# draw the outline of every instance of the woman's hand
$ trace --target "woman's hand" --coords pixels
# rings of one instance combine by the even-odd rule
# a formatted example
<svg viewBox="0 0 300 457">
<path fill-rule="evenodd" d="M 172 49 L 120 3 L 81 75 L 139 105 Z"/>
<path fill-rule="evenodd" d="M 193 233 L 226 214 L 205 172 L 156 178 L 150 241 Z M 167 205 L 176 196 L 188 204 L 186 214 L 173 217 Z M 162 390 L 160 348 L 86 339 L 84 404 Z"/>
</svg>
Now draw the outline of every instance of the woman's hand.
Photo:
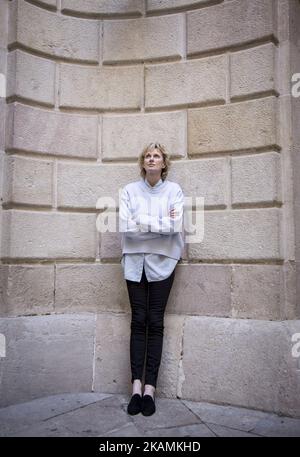
<svg viewBox="0 0 300 457">
<path fill-rule="evenodd" d="M 169 213 L 169 216 L 172 218 L 174 218 L 179 215 L 179 212 L 174 209 L 176 208 L 172 208 Z"/>
</svg>

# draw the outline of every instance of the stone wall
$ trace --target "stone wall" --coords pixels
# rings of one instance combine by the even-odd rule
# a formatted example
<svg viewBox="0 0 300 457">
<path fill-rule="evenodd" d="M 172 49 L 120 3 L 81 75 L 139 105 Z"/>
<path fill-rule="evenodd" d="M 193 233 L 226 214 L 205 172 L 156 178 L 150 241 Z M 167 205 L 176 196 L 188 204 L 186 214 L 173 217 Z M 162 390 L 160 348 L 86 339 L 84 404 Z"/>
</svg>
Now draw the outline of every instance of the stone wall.
<svg viewBox="0 0 300 457">
<path fill-rule="evenodd" d="M 0 163 L 3 174 L 1 217 L 0 330 L 6 337 L 6 357 L 0 359 L 0 405 L 5 405 L 52 393 L 75 391 L 130 392 L 129 338 L 130 334 L 130 307 L 121 264 L 119 233 L 99 234 L 96 229 L 96 200 L 103 195 L 118 199 L 119 188 L 140 178 L 136 160 L 144 145 L 154 140 L 165 144 L 173 160 L 169 178 L 180 184 L 186 196 L 205 197 L 205 235 L 202 243 L 188 244 L 177 270 L 166 313 L 164 348 L 157 389 L 160 395 L 237 405 L 300 416 L 300 359 L 292 356 L 292 335 L 300 332 L 299 281 L 300 224 L 299 195 L 300 99 L 291 97 L 291 75 L 300 71 L 300 3 L 296 0 L 115 0 L 5 0 L 1 2 L 0 70 L 8 82 L 1 100 Z"/>
</svg>

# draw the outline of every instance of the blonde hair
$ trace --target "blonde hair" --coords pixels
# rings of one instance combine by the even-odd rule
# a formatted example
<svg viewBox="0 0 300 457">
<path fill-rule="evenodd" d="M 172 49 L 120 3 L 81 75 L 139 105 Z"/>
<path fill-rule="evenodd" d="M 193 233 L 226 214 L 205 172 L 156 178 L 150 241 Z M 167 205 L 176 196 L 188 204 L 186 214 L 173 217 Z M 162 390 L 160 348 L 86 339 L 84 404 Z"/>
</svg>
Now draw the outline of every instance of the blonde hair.
<svg viewBox="0 0 300 457">
<path fill-rule="evenodd" d="M 145 180 L 146 172 L 144 168 L 144 159 L 147 153 L 156 149 L 162 153 L 163 159 L 165 167 L 162 169 L 161 174 L 161 178 L 163 182 L 166 179 L 171 163 L 168 153 L 167 154 L 166 149 L 162 144 L 158 143 L 149 143 L 143 150 L 139 156 L 138 161 L 140 169 L 140 174 Z"/>
</svg>

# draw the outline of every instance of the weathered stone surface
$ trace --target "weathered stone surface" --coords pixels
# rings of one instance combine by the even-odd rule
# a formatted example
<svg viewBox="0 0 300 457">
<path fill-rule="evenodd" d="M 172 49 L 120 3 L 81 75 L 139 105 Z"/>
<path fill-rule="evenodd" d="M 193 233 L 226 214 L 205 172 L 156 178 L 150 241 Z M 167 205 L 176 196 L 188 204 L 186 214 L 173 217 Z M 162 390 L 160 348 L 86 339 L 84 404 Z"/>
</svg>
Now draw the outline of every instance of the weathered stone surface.
<svg viewBox="0 0 300 457">
<path fill-rule="evenodd" d="M 298 229 L 300 226 L 300 182 L 297 178 L 300 173 L 300 157 L 299 153 L 300 143 L 300 134 L 299 83 L 300 53 L 299 39 L 300 17 L 300 6 L 296 1 L 288 2 L 289 14 L 284 9 L 285 17 L 289 15 L 289 28 L 285 27 L 285 36 L 289 41 L 284 46 L 288 46 L 283 62 L 286 64 L 284 68 L 284 80 L 286 84 L 286 93 L 291 94 L 291 75 L 298 74 L 297 92 L 296 96 L 288 96 L 283 98 L 286 102 L 286 110 L 282 110 L 283 116 L 282 129 L 285 133 L 287 151 L 289 150 L 290 154 L 287 153 L 284 169 L 290 197 L 294 195 L 294 201 L 286 204 L 288 216 L 287 219 L 292 231 L 296 226 L 295 241 L 291 234 L 291 245 L 293 250 L 295 244 L 295 250 L 296 272 L 297 276 L 295 284 L 296 291 L 297 317 L 300 318 L 300 230 Z M 293 88 L 292 95 L 295 95 L 295 82 L 293 82 Z M 287 8 L 286 2 L 282 7 Z M 293 258 L 293 254 L 291 254 L 290 259 Z"/>
<path fill-rule="evenodd" d="M 9 44 L 20 44 L 37 51 L 53 56 L 84 61 L 98 62 L 99 58 L 99 21 L 74 18 L 51 12 L 23 1 L 24 0 L 14 0 L 10 2 L 10 19 Z"/>
<path fill-rule="evenodd" d="M 270 203 L 282 201 L 281 192 L 281 170 L 280 155 L 275 152 L 256 155 L 237 157 L 232 157 L 232 170 L 231 174 L 232 180 L 232 204 L 235 205 L 247 203 Z"/>
<path fill-rule="evenodd" d="M 74 3 L 74 0 L 61 0 L 62 12 L 67 13 L 72 12 L 88 14 L 98 14 L 102 16 L 113 15 L 130 15 L 134 14 L 137 15 L 141 15 L 143 8 L 143 0 L 77 0 Z"/>
<path fill-rule="evenodd" d="M 210 403 L 185 400 L 182 402 L 203 422 L 220 427 L 225 426 L 238 431 L 250 432 L 261 420 L 270 419 L 270 414 L 262 411 L 236 407 L 237 406 L 223 405 L 219 405 Z"/>
<path fill-rule="evenodd" d="M 58 155 L 70 157 L 91 158 L 97 159 L 98 149 L 98 117 L 95 115 L 82 115 L 46 110 L 23 105 L 19 103 L 15 103 L 7 106 L 6 129 L 6 149 L 17 149 L 18 151 L 33 152 L 44 154 Z"/>
<path fill-rule="evenodd" d="M 275 97 L 269 97 L 267 98 L 242 102 L 224 106 L 212 107 L 208 107 L 188 110 L 188 150 L 190 155 L 203 153 L 237 151 L 241 149 L 256 148 L 270 146 L 279 145 L 277 117 L 277 101 Z"/>
<path fill-rule="evenodd" d="M 212 316 L 229 317 L 231 312 L 231 267 L 228 265 L 198 265 L 194 264 L 190 265 L 181 264 L 176 267 L 174 283 L 171 290 L 166 311 L 167 313 L 189 315 L 201 315 Z"/>
<path fill-rule="evenodd" d="M 204 198 L 204 203 L 205 207 L 222 205 L 225 206 L 227 202 L 227 188 L 226 184 L 228 168 L 228 163 L 226 159 L 214 158 L 213 159 L 187 160 L 173 161 L 168 175 L 168 179 L 179 183 L 182 188 L 185 197 L 192 200 L 192 204 L 196 204 L 195 198 Z"/>
<path fill-rule="evenodd" d="M 8 24 L 8 20 L 9 14 L 8 15 L 9 6 L 9 2 L 3 0 L 0 4 L 0 49 L 5 49 L 7 45 Z"/>
<path fill-rule="evenodd" d="M 223 319 L 204 317 L 188 317 L 185 324 L 184 335 L 183 368 L 185 379 L 182 390 L 186 398 L 217 403 L 225 403 L 269 411 L 282 412 L 289 411 L 300 411 L 299 398 L 300 383 L 296 367 L 297 359 L 292 357 L 291 333 L 300 330 L 300 321 L 282 322 L 276 322 L 241 319 Z"/>
<path fill-rule="evenodd" d="M 121 240 L 121 234 L 119 231 L 118 214 L 116 214 L 116 222 L 117 232 L 112 232 L 106 231 L 108 232 L 101 233 L 100 257 L 102 261 L 110 261 L 116 260 L 120 262 L 122 257 Z"/>
<path fill-rule="evenodd" d="M 14 156 L 6 156 L 5 171 L 5 180 L 3 201 L 6 203 L 10 203 L 51 206 L 52 202 L 53 174 L 53 162 L 48 160 L 30 159 Z"/>
<path fill-rule="evenodd" d="M 272 320 L 281 319 L 282 315 L 282 307 L 284 298 L 283 294 L 284 288 L 282 267 L 275 265 L 232 265 L 232 317 L 237 318 L 266 319 Z"/>
<path fill-rule="evenodd" d="M 0 150 L 0 197 L 1 203 L 2 205 L 3 195 L 3 182 L 5 177 L 4 176 L 4 170 L 5 156 L 5 152 Z"/>
<path fill-rule="evenodd" d="M 8 63 L 7 86 L 7 97 L 21 97 L 28 100 L 33 101 L 52 106 L 54 106 L 54 100 L 55 94 L 54 90 L 55 86 L 55 62 L 26 53 L 17 49 L 9 53 L 7 58 Z"/>
<path fill-rule="evenodd" d="M 140 180 L 139 169 L 137 164 L 126 164 L 122 165 L 104 164 L 90 165 L 82 164 L 78 165 L 67 163 L 59 163 L 57 176 L 58 186 L 58 207 L 76 207 L 74 208 L 85 207 L 95 209 L 98 198 L 109 198 L 108 202 L 116 207 L 119 205 L 119 192 L 128 182 Z"/>
<path fill-rule="evenodd" d="M 199 103 L 225 101 L 226 93 L 226 60 L 225 56 L 218 56 L 199 60 L 176 63 L 169 63 L 156 65 L 146 66 L 145 73 L 145 104 L 146 108 L 153 108 L 174 106 L 181 105 L 191 105 Z"/>
<path fill-rule="evenodd" d="M 57 264 L 56 269 L 55 308 L 56 312 L 115 312 L 113 313 L 129 312 L 130 308 L 127 289 L 121 264 L 97 264 L 78 264 L 74 265 L 62 264 Z M 72 294 L 69 293 L 72 289 Z"/>
<path fill-rule="evenodd" d="M 147 144 L 151 142 L 159 142 L 163 144 L 171 157 L 180 157 L 185 156 L 187 151 L 186 144 L 186 113 L 183 111 L 174 111 L 176 112 L 156 113 L 147 114 L 117 115 L 111 116 L 103 115 L 103 141 L 102 159 L 107 161 L 137 158 Z"/>
<path fill-rule="evenodd" d="M 256 47 L 252 49 L 231 53 L 230 58 L 230 94 L 231 98 L 242 96 L 254 93 L 259 93 L 267 91 L 271 91 L 278 92 L 279 86 L 277 67 L 277 49 L 273 43 L 269 43 L 264 45 Z"/>
<path fill-rule="evenodd" d="M 1 315 L 6 316 L 41 314 L 52 312 L 54 309 L 54 265 L 0 265 L 0 311 Z"/>
<path fill-rule="evenodd" d="M 201 243 L 189 243 L 188 248 L 188 254 L 190 259 L 252 259 L 278 259 L 282 258 L 280 238 L 280 219 L 281 215 L 280 210 L 274 208 L 266 209 L 237 210 L 222 212 L 224 211 L 206 211 L 204 215 L 204 237 Z"/>
<path fill-rule="evenodd" d="M 286 320 L 281 323 L 282 329 L 279 342 L 281 352 L 278 354 L 282 355 L 278 364 L 278 371 L 280 378 L 280 389 L 278 395 L 279 409 L 281 413 L 286 414 L 300 418 L 300 348 L 299 344 L 300 338 L 300 320 L 294 320 Z M 274 370 L 274 375 L 276 375 L 276 370 Z"/>
<path fill-rule="evenodd" d="M 95 67 L 66 64 L 60 64 L 59 99 L 59 106 L 69 108 L 81 108 L 110 110 L 117 109 L 136 109 L 140 108 L 142 100 L 142 66 L 102 67 Z"/>
<path fill-rule="evenodd" d="M 116 21 L 104 21 L 103 63 L 107 63 L 127 61 L 138 61 L 168 58 L 182 58 L 184 53 L 184 17 L 182 14 L 159 16 Z"/>
<path fill-rule="evenodd" d="M 224 2 L 220 4 L 187 13 L 187 50 L 188 54 L 192 54 L 233 46 L 276 35 L 277 24 L 276 19 L 275 3 L 271 0 L 248 0 L 242 1 L 236 0 L 234 1 Z"/>
<path fill-rule="evenodd" d="M 170 398 L 176 398 L 181 385 L 180 373 L 181 374 L 180 368 L 182 361 L 182 353 L 183 349 L 182 342 L 185 317 L 173 315 L 166 312 L 164 319 L 164 335 L 162 357 L 157 382 L 157 389 L 158 395 L 164 396 Z M 172 301 L 171 296 L 169 296 L 168 305 Z"/>
<path fill-rule="evenodd" d="M 165 436 L 184 437 L 188 436 L 199 437 L 214 436 L 227 437 L 283 436 L 288 437 L 300 436 L 300 419 L 292 418 L 251 409 L 184 400 L 156 397 L 157 413 L 145 419 L 141 414 L 131 417 L 125 411 L 130 398 L 130 394 L 114 394 L 90 393 L 84 393 L 53 395 L 0 409 L 0 435 L 11 437 L 30 436 L 34 437 L 63 436 L 85 437 L 92 436 L 102 437 Z M 195 444 L 194 451 L 200 448 L 200 443 Z"/>
<path fill-rule="evenodd" d="M 28 430 L 28 427 L 33 426 L 37 430 L 38 424 L 40 421 L 44 424 L 46 422 L 50 423 L 51 418 L 58 416 L 62 416 L 66 413 L 73 410 L 77 410 L 101 400 L 107 398 L 110 394 L 105 394 L 90 392 L 86 392 L 82 393 L 69 393 L 53 395 L 36 399 L 26 402 L 1 408 L 0 413 L 0 436 L 11 436 L 12 433 L 21 433 L 24 429 Z"/>
<path fill-rule="evenodd" d="M 42 423 L 34 430 L 33 426 L 23 429 L 18 432 L 18 436 L 34 436 L 41 437 L 45 436 L 58 437 L 99 437 L 102 432 L 106 437 L 108 431 L 124 427 L 128 421 L 128 415 L 123 406 L 124 402 L 124 395 L 121 401 L 121 398 L 118 405 L 112 403 L 114 399 L 109 398 L 99 402 L 95 402 L 83 407 L 79 407 L 74 410 L 70 411 L 65 414 L 54 417 Z"/>
<path fill-rule="evenodd" d="M 57 258 L 95 258 L 96 254 L 96 218 L 94 214 L 79 214 L 37 211 L 9 210 L 3 211 L 3 223 L 2 252 L 3 257 L 12 258 L 42 259 Z"/>
<path fill-rule="evenodd" d="M 99 392 L 120 393 L 130 389 L 130 353 L 129 349 L 130 343 L 130 314 L 102 313 L 97 315 L 96 328 L 95 353 L 95 368 L 94 389 Z M 111 351 L 107 349 L 112 347 L 117 357 L 111 357 Z"/>
<path fill-rule="evenodd" d="M 199 424 L 194 424 L 178 426 L 174 427 L 158 428 L 155 432 L 156 437 L 197 437 L 214 437 L 216 436 L 212 431 L 210 427 L 201 423 L 197 423 Z M 154 436 L 153 431 L 148 430 L 144 436 L 148 437 L 150 436 Z M 176 413 L 170 404 L 170 415 L 176 414 Z M 178 421 L 178 414 L 177 419 Z M 192 414 L 191 417 L 192 420 Z"/>
<path fill-rule="evenodd" d="M 37 5 L 40 4 L 47 6 L 50 8 L 56 9 L 57 0 L 31 0 L 33 4 L 34 3 L 37 3 Z"/>
<path fill-rule="evenodd" d="M 2 94 L 0 94 L 0 151 L 4 151 L 5 147 L 5 113 L 6 107 L 5 98 L 6 86 L 5 88 L 6 82 L 6 77 L 4 73 L 3 72 L 1 76 L 1 67 L 0 70 L 0 92 L 2 92 Z M 1 59 L 1 55 L 0 53 L 0 57 Z M 1 97 L 2 95 L 3 97 L 2 99 Z M 0 64 L 1 66 L 1 61 Z"/>
<path fill-rule="evenodd" d="M 213 0 L 164 0 L 163 2 L 160 0 L 148 0 L 147 3 L 147 11 L 152 12 L 157 11 L 161 11 L 166 10 L 179 8 L 177 9 L 188 9 L 189 7 L 206 6 L 210 1 L 213 2 Z"/>
<path fill-rule="evenodd" d="M 6 338 L 7 349 L 6 358 L 2 359 L 2 377 L 0 387 L 0 405 L 4 406 L 25 401 L 54 393 L 90 391 L 92 386 L 93 348 L 95 325 L 95 317 L 91 314 L 84 314 L 79 316 L 73 315 L 61 315 L 7 318 L 0 319 L 0 332 L 4 334 Z"/>
<path fill-rule="evenodd" d="M 4 98 L 6 94 L 6 77 L 7 57 L 7 51 L 5 48 L 1 48 L 0 46 L 0 62 L 1 82 L 1 87 L 0 98 Z"/>
</svg>

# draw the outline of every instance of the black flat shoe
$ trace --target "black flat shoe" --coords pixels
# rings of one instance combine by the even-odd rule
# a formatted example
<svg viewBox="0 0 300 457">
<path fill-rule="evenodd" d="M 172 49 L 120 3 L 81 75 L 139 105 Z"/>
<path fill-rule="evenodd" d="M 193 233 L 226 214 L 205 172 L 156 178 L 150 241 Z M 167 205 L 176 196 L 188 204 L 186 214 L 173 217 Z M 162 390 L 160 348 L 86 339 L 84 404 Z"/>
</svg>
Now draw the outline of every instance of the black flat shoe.
<svg viewBox="0 0 300 457">
<path fill-rule="evenodd" d="M 151 415 L 156 411 L 155 402 L 151 395 L 150 395 L 147 394 L 142 397 L 142 409 L 141 411 L 144 416 L 149 416 Z"/>
<path fill-rule="evenodd" d="M 142 396 L 137 393 L 132 396 L 127 408 L 127 410 L 128 414 L 133 415 L 135 415 L 141 412 L 142 404 Z"/>
</svg>

